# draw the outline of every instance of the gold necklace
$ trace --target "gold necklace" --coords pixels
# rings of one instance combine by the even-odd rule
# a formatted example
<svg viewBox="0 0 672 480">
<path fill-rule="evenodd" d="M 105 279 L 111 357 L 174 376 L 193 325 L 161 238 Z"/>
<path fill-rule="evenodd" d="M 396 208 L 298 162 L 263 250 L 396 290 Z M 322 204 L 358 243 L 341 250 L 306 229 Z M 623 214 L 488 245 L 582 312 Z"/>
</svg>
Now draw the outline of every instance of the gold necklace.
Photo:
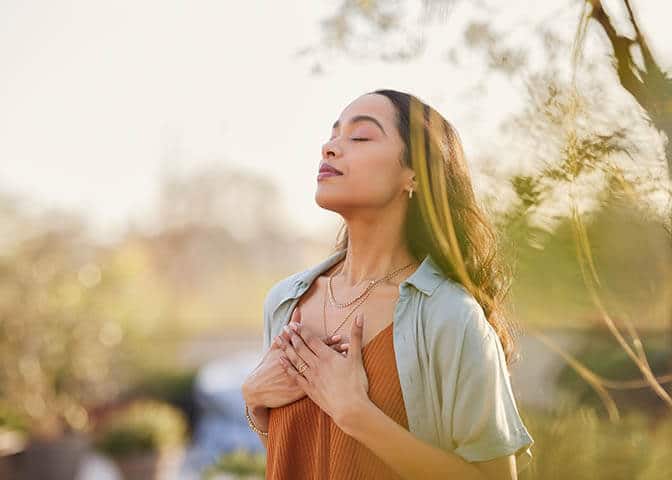
<svg viewBox="0 0 672 480">
<path fill-rule="evenodd" d="M 347 314 L 345 318 L 331 334 L 328 333 L 326 322 L 326 305 L 327 293 L 325 288 L 323 304 L 323 325 L 325 334 L 325 338 L 329 338 L 335 334 L 343 325 L 348 319 L 366 300 L 370 294 L 373 290 L 373 286 L 365 292 L 364 298 Z M 412 263 L 392 273 L 395 274 L 411 265 Z M 335 274 L 335 272 L 329 276 L 329 281 Z M 378 286 L 378 282 L 374 285 Z"/>
<path fill-rule="evenodd" d="M 323 323 L 325 335 L 326 338 L 329 338 L 335 334 L 343 325 L 348 319 L 366 300 L 370 294 L 374 290 L 369 289 L 363 299 L 347 314 L 345 318 L 331 334 L 328 334 L 326 322 L 326 307 L 327 293 L 325 288 L 324 300 L 323 305 Z"/>
<path fill-rule="evenodd" d="M 331 305 L 339 309 L 343 309 L 354 303 L 380 283 L 390 278 L 417 262 L 412 262 L 407 265 L 389 273 L 379 279 L 370 281 L 367 287 L 363 292 L 353 299 L 347 302 L 340 304 L 336 302 L 333 291 L 332 280 L 335 273 L 329 276 L 328 281 L 329 298 Z M 340 272 L 344 267 L 344 263 L 339 271 Z"/>
</svg>

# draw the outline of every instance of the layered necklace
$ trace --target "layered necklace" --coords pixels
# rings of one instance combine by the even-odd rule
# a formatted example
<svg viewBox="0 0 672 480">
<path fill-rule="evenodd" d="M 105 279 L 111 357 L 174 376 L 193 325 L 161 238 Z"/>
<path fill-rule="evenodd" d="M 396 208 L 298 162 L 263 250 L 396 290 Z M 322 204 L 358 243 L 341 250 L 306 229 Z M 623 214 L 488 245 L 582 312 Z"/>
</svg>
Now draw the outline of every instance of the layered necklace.
<svg viewBox="0 0 672 480">
<path fill-rule="evenodd" d="M 334 296 L 332 282 L 333 278 L 337 272 L 333 272 L 328 278 L 328 285 L 324 295 L 323 310 L 323 325 L 326 339 L 333 336 L 359 307 L 364 303 L 374 289 L 383 282 L 393 277 L 402 271 L 417 263 L 414 261 L 402 267 L 387 274 L 379 279 L 370 281 L 366 288 L 358 295 L 355 298 L 344 303 L 337 303 Z M 359 302 L 355 306 L 346 316 L 336 329 L 329 334 L 328 333 L 326 321 L 326 314 L 327 292 L 329 295 L 329 300 L 331 305 L 339 309 L 344 309 L 356 302 Z M 344 263 L 338 271 L 338 273 L 344 268 Z"/>
</svg>

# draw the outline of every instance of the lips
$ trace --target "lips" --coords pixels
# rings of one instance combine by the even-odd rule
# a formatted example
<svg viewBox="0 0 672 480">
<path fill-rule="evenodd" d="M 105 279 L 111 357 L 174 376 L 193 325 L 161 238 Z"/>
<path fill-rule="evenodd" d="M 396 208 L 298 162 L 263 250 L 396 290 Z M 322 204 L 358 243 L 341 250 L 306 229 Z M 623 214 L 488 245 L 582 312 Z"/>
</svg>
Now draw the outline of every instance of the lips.
<svg viewBox="0 0 672 480">
<path fill-rule="evenodd" d="M 320 165 L 319 173 L 331 173 L 335 174 L 342 175 L 342 172 L 327 163 L 324 163 Z"/>
</svg>

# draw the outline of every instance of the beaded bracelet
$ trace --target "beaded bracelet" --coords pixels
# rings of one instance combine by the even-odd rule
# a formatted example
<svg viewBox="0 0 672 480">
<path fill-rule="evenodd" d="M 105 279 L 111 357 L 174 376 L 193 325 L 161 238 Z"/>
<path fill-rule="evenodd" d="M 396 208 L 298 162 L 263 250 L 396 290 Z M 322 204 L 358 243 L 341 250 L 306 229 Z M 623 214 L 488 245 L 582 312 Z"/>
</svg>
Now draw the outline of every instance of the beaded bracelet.
<svg viewBox="0 0 672 480">
<path fill-rule="evenodd" d="M 245 404 L 245 413 L 248 423 L 249 426 L 254 432 L 267 437 L 268 436 L 268 432 L 264 432 L 257 427 L 254 423 L 249 413 L 247 404 Z"/>
</svg>

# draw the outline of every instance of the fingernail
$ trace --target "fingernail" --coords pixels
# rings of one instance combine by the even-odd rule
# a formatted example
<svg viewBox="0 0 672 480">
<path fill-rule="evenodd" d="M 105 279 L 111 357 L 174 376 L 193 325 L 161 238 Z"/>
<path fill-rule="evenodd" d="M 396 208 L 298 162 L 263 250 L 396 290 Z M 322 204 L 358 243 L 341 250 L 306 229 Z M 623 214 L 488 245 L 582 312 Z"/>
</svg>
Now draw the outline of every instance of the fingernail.
<svg viewBox="0 0 672 480">
<path fill-rule="evenodd" d="M 284 324 L 283 329 L 288 335 L 290 332 L 289 327 L 286 325 L 285 326 Z"/>
<path fill-rule="evenodd" d="M 356 323 L 358 327 L 361 327 L 363 322 L 361 313 L 360 315 L 359 313 L 356 319 Z"/>
<path fill-rule="evenodd" d="M 341 335 L 339 334 L 340 335 L 335 335 L 331 337 L 333 341 L 337 341 L 341 339 Z"/>
<path fill-rule="evenodd" d="M 299 330 L 299 328 L 297 324 L 295 323 L 291 323 L 290 325 L 293 331 L 298 332 Z"/>
</svg>

